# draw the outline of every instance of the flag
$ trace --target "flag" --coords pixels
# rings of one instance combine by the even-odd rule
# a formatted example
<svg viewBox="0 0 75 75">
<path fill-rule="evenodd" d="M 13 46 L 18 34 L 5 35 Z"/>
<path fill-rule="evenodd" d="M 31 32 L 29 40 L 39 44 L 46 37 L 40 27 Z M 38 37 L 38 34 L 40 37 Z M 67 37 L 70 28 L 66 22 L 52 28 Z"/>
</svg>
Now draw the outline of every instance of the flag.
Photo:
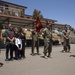
<svg viewBox="0 0 75 75">
<path fill-rule="evenodd" d="M 40 21 L 39 17 L 37 17 L 36 20 L 36 31 L 39 32 L 42 27 L 43 29 L 43 27 Z"/>
</svg>

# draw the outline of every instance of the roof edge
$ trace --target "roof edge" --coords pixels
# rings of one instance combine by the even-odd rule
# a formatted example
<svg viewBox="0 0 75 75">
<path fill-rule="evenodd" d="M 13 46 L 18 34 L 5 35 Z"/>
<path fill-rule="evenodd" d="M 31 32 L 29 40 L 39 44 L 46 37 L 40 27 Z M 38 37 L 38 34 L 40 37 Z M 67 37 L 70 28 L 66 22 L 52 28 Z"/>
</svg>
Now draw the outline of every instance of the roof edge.
<svg viewBox="0 0 75 75">
<path fill-rule="evenodd" d="M 4 1 L 1 0 L 0 2 L 2 2 L 14 5 L 19 6 L 24 8 L 28 8 L 25 6 L 24 6 L 12 3 Z"/>
</svg>

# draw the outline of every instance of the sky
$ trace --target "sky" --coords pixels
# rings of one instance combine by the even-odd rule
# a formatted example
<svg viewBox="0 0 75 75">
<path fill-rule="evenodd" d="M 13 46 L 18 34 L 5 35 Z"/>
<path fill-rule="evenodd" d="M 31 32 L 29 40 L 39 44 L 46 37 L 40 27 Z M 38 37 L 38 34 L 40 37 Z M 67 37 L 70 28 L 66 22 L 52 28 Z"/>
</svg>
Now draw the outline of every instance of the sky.
<svg viewBox="0 0 75 75">
<path fill-rule="evenodd" d="M 33 14 L 34 9 L 36 9 L 40 11 L 41 11 L 41 13 L 45 19 L 46 18 L 55 20 L 59 21 L 57 23 L 63 24 L 67 24 L 73 27 L 74 29 L 75 27 L 75 0 L 2 0 L 5 1 L 13 3 L 24 6 L 28 7 L 27 8 L 25 11 L 26 14 L 31 15 Z"/>
</svg>

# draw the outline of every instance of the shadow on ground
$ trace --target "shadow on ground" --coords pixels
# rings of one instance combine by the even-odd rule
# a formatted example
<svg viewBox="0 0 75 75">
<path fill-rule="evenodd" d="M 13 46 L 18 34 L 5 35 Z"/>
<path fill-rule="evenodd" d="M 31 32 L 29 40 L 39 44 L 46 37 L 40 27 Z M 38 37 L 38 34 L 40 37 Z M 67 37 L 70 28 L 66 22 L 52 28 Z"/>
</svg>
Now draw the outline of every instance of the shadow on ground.
<svg viewBox="0 0 75 75">
<path fill-rule="evenodd" d="M 0 63 L 0 67 L 1 67 L 5 64 L 2 63 Z"/>
<path fill-rule="evenodd" d="M 75 55 L 70 55 L 70 57 L 75 57 Z"/>
</svg>

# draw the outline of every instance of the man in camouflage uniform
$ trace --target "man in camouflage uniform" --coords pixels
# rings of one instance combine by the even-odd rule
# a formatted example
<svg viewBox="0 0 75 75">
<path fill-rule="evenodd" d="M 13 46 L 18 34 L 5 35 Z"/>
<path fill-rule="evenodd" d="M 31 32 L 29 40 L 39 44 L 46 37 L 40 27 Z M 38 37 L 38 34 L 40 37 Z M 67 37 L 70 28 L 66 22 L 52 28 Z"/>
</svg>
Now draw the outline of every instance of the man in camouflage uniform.
<svg viewBox="0 0 75 75">
<path fill-rule="evenodd" d="M 63 41 L 64 39 L 63 46 L 64 51 L 63 49 L 62 52 L 66 51 L 64 52 L 70 52 L 70 32 L 67 31 L 67 27 L 65 30 L 65 32 L 63 32 Z"/>
<path fill-rule="evenodd" d="M 49 25 L 46 26 L 48 27 L 43 30 L 44 43 L 44 53 L 43 51 L 44 54 L 44 58 L 45 56 L 50 57 L 51 57 L 52 47 L 52 36 Z M 48 54 L 49 55 L 47 55 L 47 54 Z"/>
<path fill-rule="evenodd" d="M 32 46 L 31 55 L 34 55 L 34 49 L 36 46 L 37 53 L 39 56 L 39 39 L 38 34 L 34 29 L 32 32 Z"/>
</svg>

